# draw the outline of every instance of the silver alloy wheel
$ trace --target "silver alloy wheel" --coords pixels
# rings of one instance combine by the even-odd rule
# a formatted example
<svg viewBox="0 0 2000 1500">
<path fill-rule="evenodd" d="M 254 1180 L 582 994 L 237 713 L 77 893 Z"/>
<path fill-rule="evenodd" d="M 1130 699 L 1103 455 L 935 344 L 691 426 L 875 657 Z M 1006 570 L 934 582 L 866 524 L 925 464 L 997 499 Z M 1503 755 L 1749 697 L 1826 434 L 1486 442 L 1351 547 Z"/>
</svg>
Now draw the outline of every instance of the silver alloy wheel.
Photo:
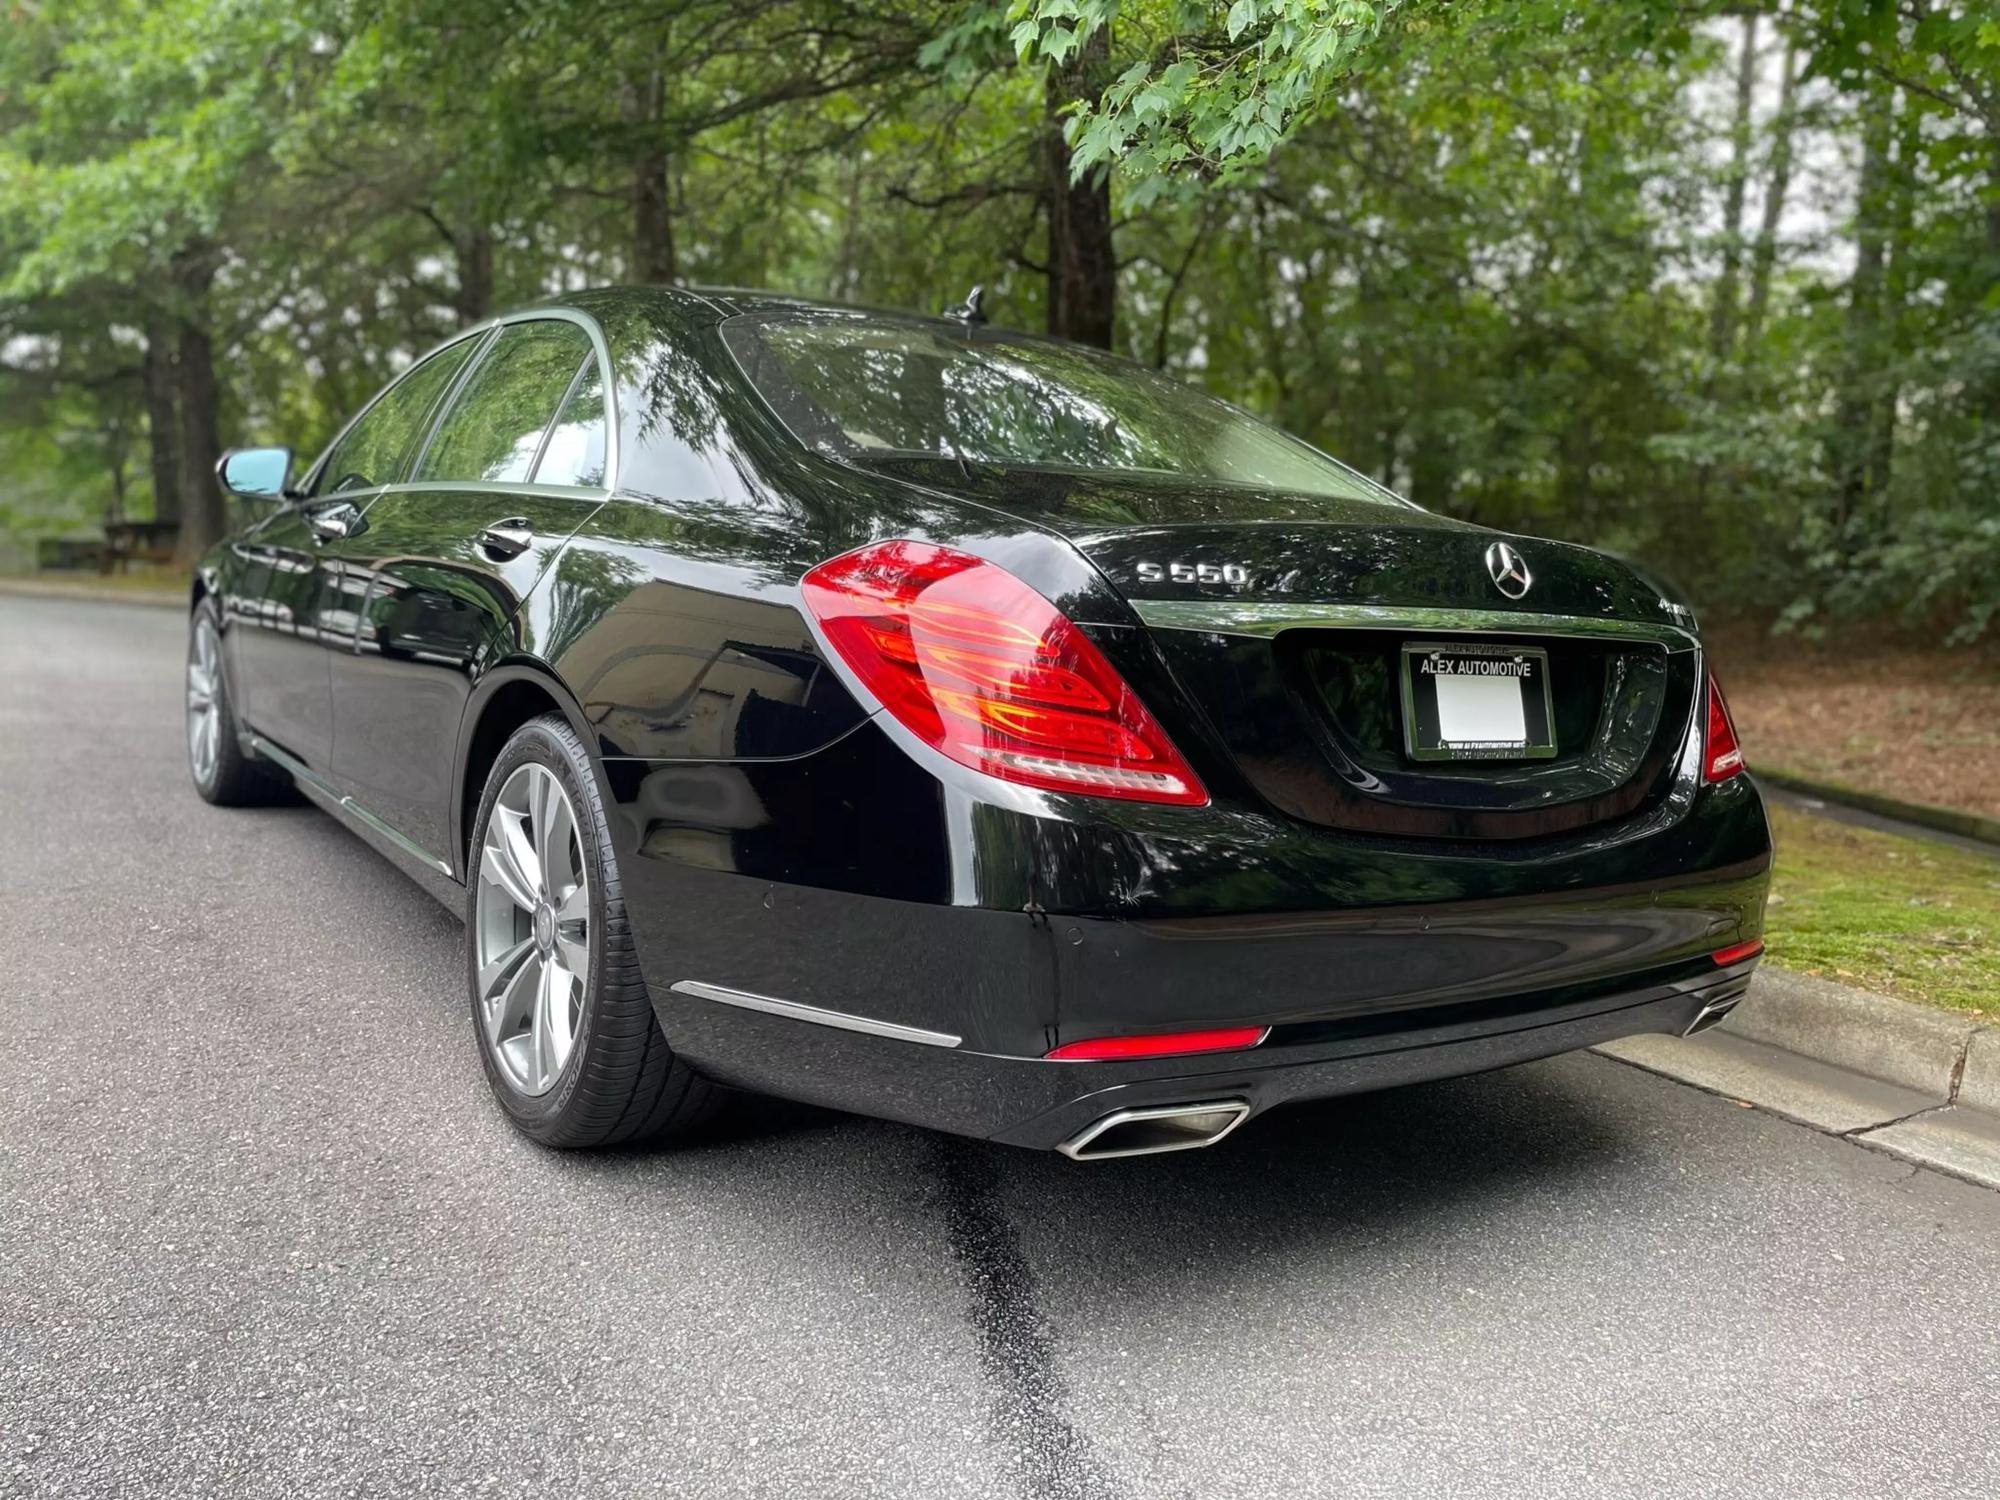
<svg viewBox="0 0 2000 1500">
<path fill-rule="evenodd" d="M 495 1055 L 512 1085 L 525 1095 L 541 1096 L 555 1085 L 575 1045 L 590 980 L 589 889 L 576 813 L 558 777 L 547 767 L 531 761 L 516 768 L 505 780 L 492 808 L 480 849 L 475 907 L 478 1011 Z"/>
<path fill-rule="evenodd" d="M 186 727 L 190 765 L 197 783 L 206 789 L 212 783 L 217 766 L 222 731 L 220 698 L 221 680 L 219 639 L 213 622 L 204 615 L 196 621 L 187 668 Z"/>
</svg>

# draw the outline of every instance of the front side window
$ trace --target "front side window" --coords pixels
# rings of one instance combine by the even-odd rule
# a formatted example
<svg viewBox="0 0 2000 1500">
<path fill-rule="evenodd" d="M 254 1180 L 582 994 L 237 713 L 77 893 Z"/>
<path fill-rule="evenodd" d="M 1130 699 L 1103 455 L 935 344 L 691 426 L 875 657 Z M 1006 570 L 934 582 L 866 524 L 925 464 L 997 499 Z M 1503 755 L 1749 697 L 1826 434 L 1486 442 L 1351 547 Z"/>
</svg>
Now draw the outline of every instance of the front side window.
<svg viewBox="0 0 2000 1500">
<path fill-rule="evenodd" d="M 801 442 L 855 462 L 901 457 L 957 459 L 1013 467 L 1152 473 L 1402 506 L 1402 501 L 1317 450 L 1188 384 L 1122 359 L 1061 343 L 983 329 L 962 331 L 882 315 L 739 320 L 726 326 L 726 341 L 746 374 Z"/>
<path fill-rule="evenodd" d="M 417 467 L 416 482 L 524 482 L 529 478 L 545 436 L 584 361 L 596 362 L 589 336 L 577 324 L 557 320 L 539 320 L 503 326 L 496 341 L 464 383 Z"/>
<path fill-rule="evenodd" d="M 458 341 L 419 363 L 383 392 L 339 438 L 321 468 L 313 491 L 316 496 L 374 488 L 401 480 L 414 447 L 420 439 L 437 404 L 480 340 L 475 337 Z"/>
</svg>

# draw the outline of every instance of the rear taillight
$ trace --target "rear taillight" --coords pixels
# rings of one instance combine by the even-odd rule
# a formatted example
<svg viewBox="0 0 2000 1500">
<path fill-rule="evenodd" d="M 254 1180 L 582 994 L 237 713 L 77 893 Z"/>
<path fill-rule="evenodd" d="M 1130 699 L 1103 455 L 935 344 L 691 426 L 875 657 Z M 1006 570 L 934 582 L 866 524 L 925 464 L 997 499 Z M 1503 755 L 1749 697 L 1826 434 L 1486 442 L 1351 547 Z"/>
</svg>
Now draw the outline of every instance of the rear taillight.
<svg viewBox="0 0 2000 1500">
<path fill-rule="evenodd" d="M 1010 782 L 1121 799 L 1181 805 L 1205 804 L 1206 791 L 1156 720 L 1094 644 L 1040 594 L 996 564 L 934 544 L 899 539 L 866 546 L 816 566 L 802 580 L 802 599 L 834 651 L 896 720 L 933 748 L 965 766 Z"/>
<path fill-rule="evenodd" d="M 1704 777 L 1707 782 L 1719 782 L 1729 779 L 1744 769 L 1744 756 L 1727 705 L 1713 677 L 1709 674 L 1706 684 L 1706 731 L 1704 741 Z"/>
<path fill-rule="evenodd" d="M 1754 939 L 1717 950 L 1710 955 L 1713 962 L 1719 966 L 1730 966 L 1761 955 L 1765 946 L 1761 939 Z"/>
</svg>

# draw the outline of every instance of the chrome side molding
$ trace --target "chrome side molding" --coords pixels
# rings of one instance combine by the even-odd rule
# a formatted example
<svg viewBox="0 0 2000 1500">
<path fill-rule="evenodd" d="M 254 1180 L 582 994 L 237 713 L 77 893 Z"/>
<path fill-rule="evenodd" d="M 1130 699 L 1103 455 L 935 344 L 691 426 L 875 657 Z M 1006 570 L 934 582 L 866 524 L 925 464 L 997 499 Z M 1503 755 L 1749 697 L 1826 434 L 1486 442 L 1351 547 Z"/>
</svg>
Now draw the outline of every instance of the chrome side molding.
<svg viewBox="0 0 2000 1500">
<path fill-rule="evenodd" d="M 281 767 L 295 779 L 347 813 L 425 867 L 454 880 L 456 876 L 449 865 L 387 823 L 370 809 L 350 796 L 342 795 L 324 779 L 292 755 L 252 730 L 242 735 L 251 750 Z"/>
<path fill-rule="evenodd" d="M 948 1048 L 958 1048 L 964 1040 L 961 1036 L 888 1022 L 694 980 L 681 980 L 668 987 L 672 992 L 791 1019 L 895 1040 Z"/>
</svg>

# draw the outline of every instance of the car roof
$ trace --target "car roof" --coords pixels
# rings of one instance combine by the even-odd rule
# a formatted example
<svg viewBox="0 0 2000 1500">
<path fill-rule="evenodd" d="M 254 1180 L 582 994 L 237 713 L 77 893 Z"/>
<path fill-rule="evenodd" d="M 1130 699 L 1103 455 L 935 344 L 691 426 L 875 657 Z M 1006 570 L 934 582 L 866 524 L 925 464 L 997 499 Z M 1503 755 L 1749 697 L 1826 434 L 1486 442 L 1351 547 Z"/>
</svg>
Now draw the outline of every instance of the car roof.
<svg viewBox="0 0 2000 1500">
<path fill-rule="evenodd" d="M 607 337 L 616 343 L 619 330 L 634 320 L 643 322 L 666 313 L 695 326 L 708 326 L 736 316 L 799 311 L 874 315 L 951 325 L 942 317 L 909 309 L 829 300 L 767 289 L 699 286 L 683 288 L 652 285 L 622 285 L 585 290 L 551 298 L 536 306 L 573 309 L 595 318 L 604 326 Z"/>
</svg>

